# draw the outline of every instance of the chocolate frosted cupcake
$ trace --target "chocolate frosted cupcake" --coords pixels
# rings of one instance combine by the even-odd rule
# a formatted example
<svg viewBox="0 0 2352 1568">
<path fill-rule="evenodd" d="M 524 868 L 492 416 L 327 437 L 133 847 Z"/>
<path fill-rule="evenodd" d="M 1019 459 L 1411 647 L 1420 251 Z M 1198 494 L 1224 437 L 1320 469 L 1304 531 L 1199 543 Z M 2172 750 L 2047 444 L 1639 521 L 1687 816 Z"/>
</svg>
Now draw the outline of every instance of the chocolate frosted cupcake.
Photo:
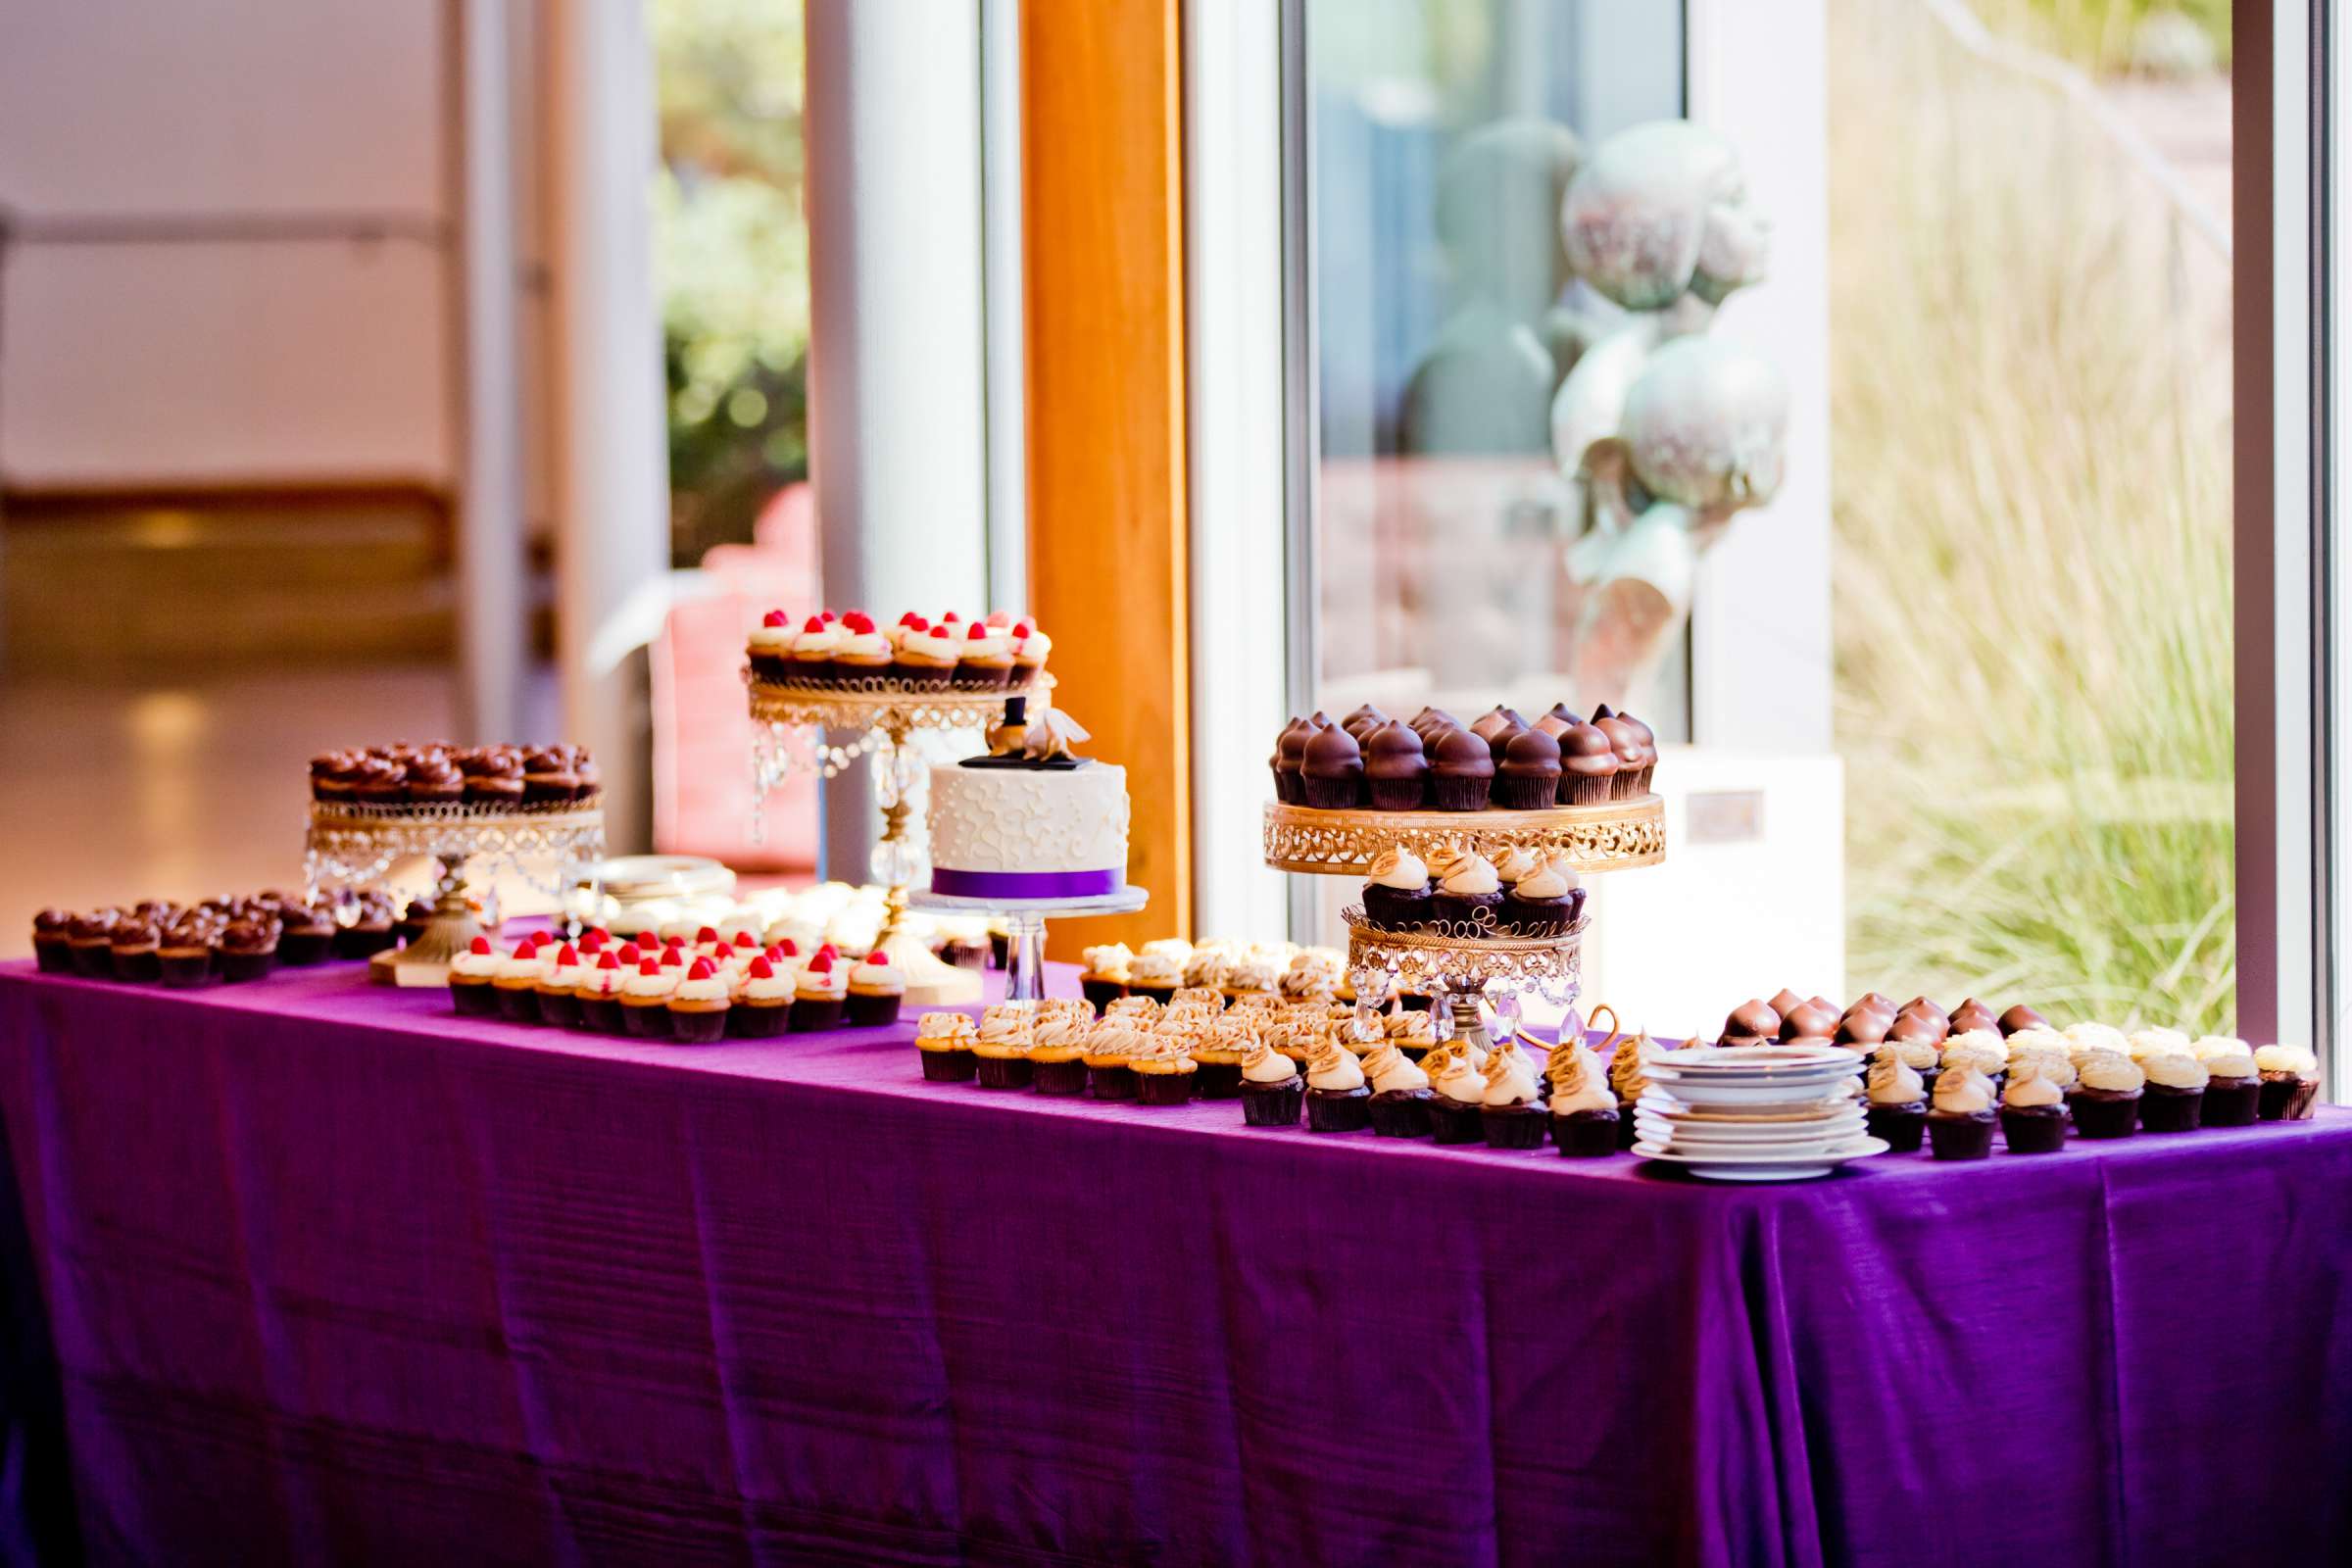
<svg viewBox="0 0 2352 1568">
<path fill-rule="evenodd" d="M 1280 731 L 1269 759 L 1269 767 L 1273 777 L 1276 799 L 1283 804 L 1303 804 L 1302 770 L 1305 745 L 1313 730 L 1305 719 L 1294 717 Z"/>
<path fill-rule="evenodd" d="M 1958 1034 L 1982 1031 L 2004 1035 L 2008 1032 L 2000 1029 L 1997 1015 L 1987 1006 L 1971 997 L 1952 1010 L 1947 1020 L 1951 1033 Z"/>
<path fill-rule="evenodd" d="M 1315 1054 L 1305 1069 L 1305 1106 L 1309 1130 L 1319 1132 L 1358 1132 L 1370 1126 L 1370 1094 L 1360 1060 L 1340 1042 L 1326 1042 Z"/>
<path fill-rule="evenodd" d="M 2257 1121 L 2261 1086 L 2255 1053 L 2244 1041 L 2229 1037 L 2206 1037 L 2195 1042 L 2192 1050 L 2208 1074 L 2200 1123 L 2206 1127 L 2243 1127 Z"/>
<path fill-rule="evenodd" d="M 1619 1106 L 1598 1057 L 1576 1039 L 1563 1040 L 1549 1054 L 1546 1074 L 1550 1088 L 1547 1109 L 1550 1140 L 1563 1157 L 1590 1158 L 1606 1156 L 1618 1149 Z"/>
<path fill-rule="evenodd" d="M 118 923 L 110 933 L 109 956 L 112 976 L 119 981 L 147 984 L 157 982 L 161 976 L 160 956 L 161 933 L 153 923 L 136 917 Z"/>
<path fill-rule="evenodd" d="M 1374 705 L 1365 702 L 1341 720 L 1341 724 L 1361 746 L 1365 745 L 1369 736 L 1389 722 L 1388 716 Z"/>
<path fill-rule="evenodd" d="M 1552 708 L 1536 719 L 1531 727 L 1551 735 L 1556 740 L 1568 730 L 1583 722 L 1583 718 L 1563 703 L 1555 703 Z"/>
<path fill-rule="evenodd" d="M 282 966 L 305 967 L 323 961 L 329 956 L 335 934 L 335 925 L 331 913 L 321 906 L 305 903 L 297 903 L 280 906 L 281 927 L 279 962 Z"/>
<path fill-rule="evenodd" d="M 350 920 L 335 932 L 332 945 L 335 957 L 346 959 L 366 958 L 392 947 L 396 940 L 394 928 L 394 905 L 389 896 L 369 890 L 360 895 Z"/>
<path fill-rule="evenodd" d="M 2261 1120 L 2303 1120 L 2311 1117 L 2319 1087 L 2318 1065 L 2314 1054 L 2300 1047 L 2273 1044 L 2261 1048 L 2255 1054 L 2260 1083 L 2258 1113 Z"/>
<path fill-rule="evenodd" d="M 159 977 L 165 987 L 171 989 L 194 989 L 202 987 L 213 977 L 216 965 L 215 929 L 203 916 L 192 914 L 183 917 L 163 934 L 158 948 Z"/>
<path fill-rule="evenodd" d="M 1560 805 L 1601 805 L 1614 798 L 1619 765 L 1611 737 L 1591 723 L 1581 723 L 1562 732 L 1558 738 L 1563 769 Z"/>
<path fill-rule="evenodd" d="M 2013 1075 L 2002 1096 L 1999 1118 L 2008 1152 L 2023 1154 L 2056 1152 L 2063 1148 L 2068 1115 L 2062 1084 L 2029 1069 Z"/>
<path fill-rule="evenodd" d="M 2139 1062 L 2146 1079 L 2139 1107 L 2140 1126 L 2147 1132 L 2160 1133 L 2191 1131 L 2199 1127 L 2208 1078 L 2206 1066 L 2184 1052 L 2161 1051 L 2147 1055 Z"/>
<path fill-rule="evenodd" d="M 1492 796 L 1494 807 L 1512 809 L 1542 809 L 1557 805 L 1563 774 L 1561 752 L 1557 739 L 1541 730 L 1531 729 L 1512 732 L 1498 760 Z"/>
<path fill-rule="evenodd" d="M 1360 1066 L 1372 1092 L 1368 1106 L 1370 1125 L 1382 1137 L 1427 1138 L 1432 1132 L 1431 1102 L 1434 1097 L 1427 1072 L 1393 1043 L 1383 1042 L 1361 1057 Z"/>
<path fill-rule="evenodd" d="M 274 968 L 279 929 L 274 919 L 248 919 L 231 922 L 221 934 L 220 941 L 220 955 L 222 978 L 232 983 L 264 978 Z"/>
<path fill-rule="evenodd" d="M 1939 1160 L 1970 1160 L 1987 1157 L 1997 1120 L 1994 1087 L 1988 1078 L 1969 1067 L 1947 1067 L 1939 1077 L 1927 1119 L 1929 1140 L 1934 1157 Z"/>
<path fill-rule="evenodd" d="M 2077 1084 L 2066 1100 L 2077 1130 L 2082 1138 L 2101 1140 L 2129 1137 L 2136 1130 L 2146 1078 L 2140 1066 L 2125 1056 L 2104 1051 L 2091 1053 L 2079 1066 Z"/>
<path fill-rule="evenodd" d="M 1834 1035 L 1841 1018 L 1838 1009 L 1825 999 L 1817 997 L 1799 1003 L 1784 1011 L 1780 1037 L 1783 1042 L 1807 1041 L 1829 1041 Z"/>
<path fill-rule="evenodd" d="M 1832 1043 L 1868 1054 L 1886 1042 L 1896 1019 L 1895 1013 L 1867 998 L 1858 1001 L 1840 1016 Z"/>
<path fill-rule="evenodd" d="M 1301 763 L 1301 780 L 1305 806 L 1323 809 L 1347 809 L 1363 806 L 1365 798 L 1365 763 L 1359 743 L 1343 728 L 1335 724 L 1317 731 L 1306 743 Z"/>
<path fill-rule="evenodd" d="M 1499 922 L 1503 898 L 1498 874 L 1491 861 L 1476 854 L 1462 854 L 1444 866 L 1433 897 L 1432 910 L 1437 919 L 1468 929 L 1494 930 Z"/>
<path fill-rule="evenodd" d="M 1370 731 L 1363 740 L 1365 781 L 1371 807 L 1383 810 L 1416 810 L 1426 806 L 1431 768 L 1421 738 L 1400 723 L 1391 720 Z"/>
<path fill-rule="evenodd" d="M 1892 1152 L 1916 1152 L 1921 1147 L 1928 1125 L 1927 1092 L 1917 1071 L 1890 1049 L 1883 1048 L 1874 1055 L 1864 1089 L 1866 1125 L 1869 1135 L 1884 1140 Z"/>
<path fill-rule="evenodd" d="M 1483 740 L 1491 741 L 1497 734 L 1524 730 L 1527 726 L 1523 718 L 1514 710 L 1498 704 L 1466 726 L 1469 730 Z"/>
<path fill-rule="evenodd" d="M 1512 882 L 1507 888 L 1497 915 L 1504 934 L 1525 937 L 1559 936 L 1571 928 L 1581 907 L 1584 891 L 1563 855 L 1549 858 Z"/>
<path fill-rule="evenodd" d="M 72 972 L 74 967 L 71 950 L 71 932 L 74 916 L 62 908 L 50 907 L 40 911 L 33 917 L 32 938 L 37 969 L 41 973 L 60 974 Z"/>
<path fill-rule="evenodd" d="M 1503 723 L 1485 733 L 1483 737 L 1489 746 L 1490 756 L 1499 774 L 1510 746 L 1516 738 L 1530 732 L 1525 724 L 1518 719 L 1516 714 L 1506 714 Z M 1494 804 L 1503 805 L 1499 799 Z"/>
<path fill-rule="evenodd" d="M 1447 811 L 1476 811 L 1489 808 L 1496 768 L 1487 743 L 1467 730 L 1449 729 L 1434 735 L 1426 746 L 1431 764 L 1430 806 Z"/>
<path fill-rule="evenodd" d="M 1997 1026 L 2001 1035 L 2010 1036 L 2031 1028 L 2048 1029 L 2050 1025 L 2046 1019 L 2031 1006 L 2021 1004 L 2004 1010 L 1998 1017 Z"/>
<path fill-rule="evenodd" d="M 1745 1046 L 1777 1042 L 1783 1020 L 1780 1013 L 1768 1003 L 1758 999 L 1751 999 L 1737 1007 L 1728 1015 L 1719 1037 L 1719 1043 L 1726 1046 Z"/>
<path fill-rule="evenodd" d="M 976 1074 L 977 1058 L 971 1050 L 977 1034 L 974 1020 L 966 1013 L 939 1011 L 921 1015 L 915 1040 L 924 1080 L 935 1082 L 972 1082 Z"/>
<path fill-rule="evenodd" d="M 1484 1114 L 1487 1083 L 1479 1065 L 1467 1055 L 1450 1047 L 1428 1054 L 1420 1064 L 1430 1080 L 1433 1094 L 1430 1103 L 1433 1136 L 1440 1145 L 1475 1145 L 1485 1143 Z"/>
<path fill-rule="evenodd" d="M 1635 798 L 1646 790 L 1647 766 L 1644 760 L 1644 746 L 1637 730 L 1620 717 L 1606 713 L 1605 708 L 1597 710 L 1592 723 L 1609 740 L 1616 768 L 1611 780 L 1611 797 L 1620 800 Z"/>
<path fill-rule="evenodd" d="M 1298 1124 L 1304 1094 L 1304 1082 L 1294 1060 L 1263 1041 L 1245 1054 L 1242 1063 L 1241 1098 L 1248 1127 L 1290 1127 Z"/>
<path fill-rule="evenodd" d="M 1411 931 L 1423 927 L 1433 915 L 1433 895 L 1429 869 L 1420 858 L 1403 846 L 1391 846 L 1374 858 L 1362 894 L 1365 916 L 1373 925 L 1393 931 Z"/>
<path fill-rule="evenodd" d="M 1491 1052 L 1482 1072 L 1486 1085 L 1482 1099 L 1481 1129 L 1487 1147 L 1498 1150 L 1532 1150 L 1542 1146 L 1547 1133 L 1547 1111 L 1542 1101 L 1542 1084 L 1535 1063 L 1513 1039 L 1504 1038 Z"/>
<path fill-rule="evenodd" d="M 100 910 L 76 916 L 69 926 L 69 954 L 73 972 L 85 978 L 102 979 L 112 977 L 112 932 L 118 920 L 113 910 Z"/>
</svg>

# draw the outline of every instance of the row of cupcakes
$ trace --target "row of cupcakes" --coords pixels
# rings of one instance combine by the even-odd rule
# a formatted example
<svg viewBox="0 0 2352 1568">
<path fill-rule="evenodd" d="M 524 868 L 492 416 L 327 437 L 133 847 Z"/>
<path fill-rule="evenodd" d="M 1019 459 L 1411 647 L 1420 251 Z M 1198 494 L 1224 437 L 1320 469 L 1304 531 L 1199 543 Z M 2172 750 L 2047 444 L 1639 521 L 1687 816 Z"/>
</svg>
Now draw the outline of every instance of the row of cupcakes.
<svg viewBox="0 0 2352 1568">
<path fill-rule="evenodd" d="M 461 1014 L 702 1045 L 727 1037 L 753 1038 L 895 1023 L 905 992 L 905 980 L 882 951 L 854 961 L 823 946 L 804 957 L 791 943 L 740 949 L 714 936 L 690 948 L 680 938 L 658 944 L 617 941 L 599 927 L 570 940 L 526 937 L 504 955 L 480 936 L 452 961 L 450 980 L 453 1004 Z"/>
<path fill-rule="evenodd" d="M 1371 1131 L 1386 1138 L 1431 1138 L 1437 1145 L 1525 1151 L 1550 1143 L 1563 1157 L 1597 1158 L 1617 1151 L 1620 1112 L 1598 1056 L 1574 1039 L 1554 1048 L 1541 1069 L 1512 1037 L 1488 1047 L 1467 1036 L 1450 1039 L 1415 1058 L 1393 1039 L 1356 1055 L 1335 1041 L 1299 1067 L 1270 1050 L 1244 1059 L 1245 1124 L 1255 1127 L 1295 1127 L 1303 1108 L 1308 1129 L 1321 1132 Z"/>
<path fill-rule="evenodd" d="M 308 767 L 312 798 L 324 804 L 380 806 L 467 804 L 490 807 L 562 804 L 591 799 L 601 792 L 601 778 L 589 750 L 578 745 L 456 747 L 447 742 L 400 743 L 383 746 L 340 749 L 312 758 Z"/>
<path fill-rule="evenodd" d="M 993 1004 L 975 1019 L 967 1012 L 927 1012 L 918 1025 L 917 1045 L 925 1078 L 941 1082 L 976 1082 L 989 1089 L 1035 1088 L 1047 1094 L 1093 1093 L 1096 1098 L 1122 1100 L 1142 1097 L 1148 1076 L 1177 1080 L 1149 1086 L 1152 1103 L 1173 1103 L 1189 1098 L 1230 1098 L 1241 1091 L 1241 1055 L 1260 1043 L 1298 1062 L 1346 1040 L 1356 1013 L 1352 1004 L 1329 999 L 1287 999 L 1260 992 L 1228 999 L 1211 988 L 1182 988 L 1169 1003 L 1140 994 L 1114 999 L 1100 1015 L 1084 998 Z M 1138 1037 L 1163 1043 L 1141 1053 L 1142 1067 L 1130 1061 Z"/>
<path fill-rule="evenodd" d="M 1436 810 L 1535 809 L 1634 799 L 1650 791 L 1658 755 L 1654 733 L 1641 720 L 1600 706 L 1589 721 L 1559 704 L 1531 723 L 1501 705 L 1467 725 L 1443 710 L 1426 707 L 1410 720 L 1396 720 L 1368 703 L 1336 723 L 1321 712 L 1290 720 L 1278 735 L 1270 761 L 1278 801 L 1324 809 Z"/>
<path fill-rule="evenodd" d="M 1029 618 L 999 611 L 969 621 L 951 610 L 934 620 L 910 610 L 885 627 L 861 610 L 838 613 L 828 609 L 798 617 L 778 609 L 768 612 L 748 637 L 747 653 L 754 677 L 762 681 L 819 688 L 885 682 L 912 689 L 987 691 L 1027 688 L 1041 672 L 1052 650 L 1052 639 Z"/>
<path fill-rule="evenodd" d="M 1175 937 L 1148 941 L 1139 953 L 1118 942 L 1083 949 L 1082 994 L 1100 1009 L 1128 995 L 1167 1004 L 1185 992 L 1233 1000 L 1253 996 L 1307 1000 L 1352 1000 L 1344 954 L 1335 949 L 1279 943 L 1245 943 L 1215 940 L 1195 944 Z"/>
<path fill-rule="evenodd" d="M 133 906 L 75 911 L 47 907 L 33 916 L 31 940 L 39 971 L 190 990 L 216 981 L 240 982 L 262 979 L 278 967 L 305 967 L 332 957 L 364 958 L 393 943 L 392 899 L 380 893 L 364 893 L 343 907 L 344 921 L 333 905 L 296 893 L 275 890 L 248 896 L 222 896 L 185 905 L 164 900 L 143 901 Z"/>
<path fill-rule="evenodd" d="M 1560 935 L 1574 928 L 1582 917 L 1587 895 L 1566 852 L 1541 852 L 1513 846 L 1493 858 L 1452 845 L 1433 850 L 1426 859 L 1403 846 L 1392 846 L 1375 858 L 1362 890 L 1364 919 L 1371 927 L 1394 932 L 1417 932 L 1438 924 L 1506 936 L 1541 937 Z"/>
</svg>

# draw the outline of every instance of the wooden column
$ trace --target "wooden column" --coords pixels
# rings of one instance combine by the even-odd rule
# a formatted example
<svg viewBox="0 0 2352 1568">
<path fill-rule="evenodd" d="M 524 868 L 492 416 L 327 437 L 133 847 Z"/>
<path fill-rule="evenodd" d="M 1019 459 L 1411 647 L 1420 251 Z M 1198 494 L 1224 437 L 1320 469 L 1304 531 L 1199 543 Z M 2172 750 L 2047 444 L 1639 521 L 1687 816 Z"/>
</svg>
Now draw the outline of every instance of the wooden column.
<svg viewBox="0 0 2352 1568">
<path fill-rule="evenodd" d="M 1143 915 L 1054 926 L 1054 956 L 1073 958 L 1084 944 L 1191 934 L 1190 748 L 1180 0 L 1027 0 L 1022 19 L 1022 64 L 1029 554 L 1032 607 L 1053 638 L 1057 704 L 1093 732 L 1087 755 L 1126 766 L 1133 805 L 1129 880 L 1150 890 L 1152 906 Z"/>
</svg>

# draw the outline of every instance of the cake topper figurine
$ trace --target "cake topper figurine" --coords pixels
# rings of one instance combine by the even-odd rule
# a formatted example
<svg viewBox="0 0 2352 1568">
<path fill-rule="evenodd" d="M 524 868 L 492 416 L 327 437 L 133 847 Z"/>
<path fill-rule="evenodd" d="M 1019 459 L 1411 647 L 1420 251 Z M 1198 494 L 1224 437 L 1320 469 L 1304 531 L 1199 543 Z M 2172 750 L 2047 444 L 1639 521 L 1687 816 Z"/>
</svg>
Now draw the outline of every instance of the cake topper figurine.
<svg viewBox="0 0 2352 1568">
<path fill-rule="evenodd" d="M 964 765 L 1075 767 L 1084 764 L 1072 748 L 1091 738 L 1090 733 L 1067 713 L 1049 705 L 1042 706 L 1034 721 L 1028 717 L 1028 697 L 1007 698 L 1002 722 L 986 730 L 987 755 L 966 760 Z"/>
</svg>

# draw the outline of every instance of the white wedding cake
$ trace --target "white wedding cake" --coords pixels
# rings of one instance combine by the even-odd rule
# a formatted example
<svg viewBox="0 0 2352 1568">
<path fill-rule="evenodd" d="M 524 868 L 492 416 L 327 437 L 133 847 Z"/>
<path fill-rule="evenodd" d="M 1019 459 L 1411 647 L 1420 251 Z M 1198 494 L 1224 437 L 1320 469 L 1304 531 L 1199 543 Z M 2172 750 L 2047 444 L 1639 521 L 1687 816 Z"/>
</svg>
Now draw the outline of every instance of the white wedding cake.
<svg viewBox="0 0 2352 1568">
<path fill-rule="evenodd" d="M 1069 746 L 1087 738 L 1085 731 L 1056 710 L 1046 709 L 1034 725 L 1027 722 L 1023 698 L 1006 704 L 1005 722 L 989 733 L 990 753 L 931 770 L 929 818 L 933 893 L 952 897 L 1014 900 L 1101 897 L 1125 884 L 1130 809 L 1123 767 L 1074 758 Z"/>
</svg>

